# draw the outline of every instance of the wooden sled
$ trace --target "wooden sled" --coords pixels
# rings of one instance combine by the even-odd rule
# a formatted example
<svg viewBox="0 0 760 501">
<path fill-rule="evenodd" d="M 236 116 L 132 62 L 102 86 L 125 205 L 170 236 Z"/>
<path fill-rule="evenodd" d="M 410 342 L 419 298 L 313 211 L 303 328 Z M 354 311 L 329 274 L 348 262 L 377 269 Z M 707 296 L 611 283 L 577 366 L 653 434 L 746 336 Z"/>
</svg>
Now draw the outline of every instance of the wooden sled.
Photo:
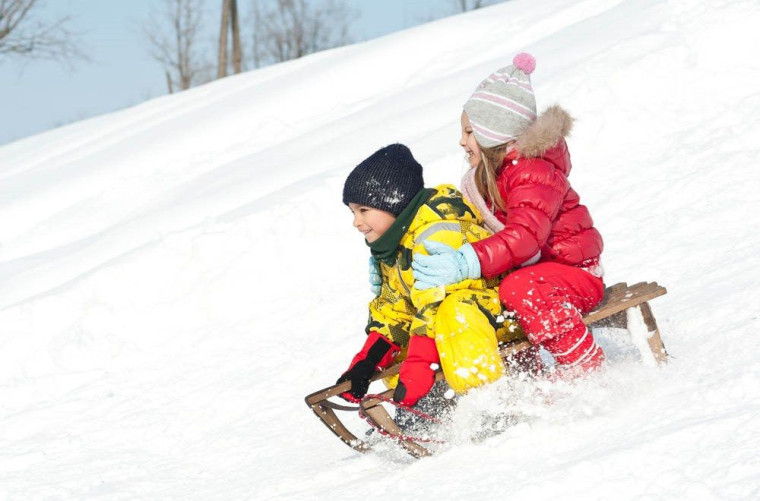
<svg viewBox="0 0 760 501">
<path fill-rule="evenodd" d="M 590 326 L 626 328 L 631 335 L 632 342 L 639 349 L 643 362 L 657 364 L 666 362 L 668 356 L 661 338 L 654 316 L 647 302 L 666 293 L 666 289 L 655 282 L 650 283 L 642 282 L 629 286 L 625 283 L 619 283 L 605 289 L 605 298 L 597 309 L 584 316 L 583 321 Z M 327 427 L 346 444 L 355 450 L 364 453 L 372 448 L 366 441 L 360 439 L 349 430 L 339 418 L 335 411 L 348 412 L 361 412 L 370 423 L 391 437 L 400 437 L 402 433 L 378 398 L 367 398 L 358 406 L 347 405 L 328 400 L 351 389 L 350 380 L 312 393 L 305 398 L 306 403 Z M 513 361 L 525 350 L 535 349 L 529 342 L 523 341 L 501 346 L 501 355 L 507 365 L 513 365 Z M 431 454 L 425 447 L 413 441 L 399 440 L 399 444 L 414 457 L 425 457 Z M 399 371 L 400 363 L 374 375 L 372 381 L 396 375 Z M 436 381 L 444 378 L 443 373 L 439 369 L 436 373 Z M 387 390 L 379 396 L 390 397 L 394 390 Z"/>
</svg>

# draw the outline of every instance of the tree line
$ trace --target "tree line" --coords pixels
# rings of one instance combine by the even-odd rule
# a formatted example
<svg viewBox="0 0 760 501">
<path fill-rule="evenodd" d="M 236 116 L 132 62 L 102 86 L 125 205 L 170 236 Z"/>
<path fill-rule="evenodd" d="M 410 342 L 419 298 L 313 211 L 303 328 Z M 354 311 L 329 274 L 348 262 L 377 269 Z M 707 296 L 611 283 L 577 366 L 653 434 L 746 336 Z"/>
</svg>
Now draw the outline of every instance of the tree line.
<svg viewBox="0 0 760 501">
<path fill-rule="evenodd" d="M 211 3 L 220 6 L 218 21 L 209 20 L 205 7 L 209 0 L 157 0 L 157 8 L 144 24 L 143 31 L 152 58 L 162 65 L 165 74 L 167 90 L 171 93 L 235 73 L 297 58 L 319 51 L 352 43 L 351 26 L 359 14 L 343 0 L 247 0 L 245 22 L 241 21 L 240 6 L 238 0 L 215 0 Z M 81 36 L 71 29 L 71 16 L 43 17 L 44 0 L 0 0 L 0 63 L 9 56 L 30 59 L 51 59 L 66 63 L 88 57 L 82 47 Z M 464 12 L 495 3 L 499 0 L 448 0 L 455 12 Z M 217 50 L 211 50 L 206 40 L 211 26 L 218 22 Z"/>
<path fill-rule="evenodd" d="M 297 58 L 319 51 L 351 43 L 350 24 L 356 15 L 343 0 L 323 0 L 319 2 L 300 0 L 251 1 L 248 22 L 242 23 L 237 0 L 220 0 L 221 10 L 217 51 L 210 51 L 203 43 L 207 19 L 203 8 L 205 0 L 161 0 L 161 8 L 145 27 L 145 34 L 150 44 L 152 57 L 164 66 L 169 91 L 184 90 L 198 84 L 235 73 Z"/>
</svg>

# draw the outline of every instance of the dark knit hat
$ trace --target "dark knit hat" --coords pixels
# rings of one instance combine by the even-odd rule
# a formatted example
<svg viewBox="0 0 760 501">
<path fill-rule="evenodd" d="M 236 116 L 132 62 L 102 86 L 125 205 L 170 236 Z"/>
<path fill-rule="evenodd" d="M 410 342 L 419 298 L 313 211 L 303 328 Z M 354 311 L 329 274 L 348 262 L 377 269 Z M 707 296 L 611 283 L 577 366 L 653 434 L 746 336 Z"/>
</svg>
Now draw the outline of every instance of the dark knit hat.
<svg viewBox="0 0 760 501">
<path fill-rule="evenodd" d="M 386 211 L 397 216 L 404 210 L 412 199 L 424 186 L 422 167 L 414 158 L 409 148 L 401 144 L 393 144 L 380 149 L 359 164 L 349 175 L 344 184 L 343 197 L 343 204 L 354 203 Z"/>
</svg>

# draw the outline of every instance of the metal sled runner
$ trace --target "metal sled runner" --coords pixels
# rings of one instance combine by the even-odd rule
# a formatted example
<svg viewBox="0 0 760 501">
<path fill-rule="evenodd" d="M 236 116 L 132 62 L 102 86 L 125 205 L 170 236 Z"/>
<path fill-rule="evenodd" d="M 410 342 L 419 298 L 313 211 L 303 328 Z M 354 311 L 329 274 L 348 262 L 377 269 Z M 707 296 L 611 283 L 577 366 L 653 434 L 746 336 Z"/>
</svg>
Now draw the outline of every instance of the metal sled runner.
<svg viewBox="0 0 760 501">
<path fill-rule="evenodd" d="M 629 286 L 625 283 L 618 283 L 606 289 L 604 299 L 599 307 L 585 316 L 583 320 L 588 326 L 599 326 L 625 328 L 631 333 L 632 341 L 639 349 L 643 358 L 650 357 L 649 361 L 655 363 L 665 363 L 668 356 L 662 341 L 656 321 L 648 302 L 667 293 L 666 289 L 655 282 L 650 283 L 642 282 Z M 375 427 L 390 437 L 397 438 L 400 445 L 414 457 L 423 457 L 431 454 L 426 448 L 412 440 L 404 439 L 396 424 L 381 403 L 392 395 L 393 390 L 387 390 L 379 394 L 366 397 L 359 406 L 351 406 L 328 400 L 351 389 L 351 382 L 347 381 L 312 393 L 305 398 L 306 403 L 326 426 L 339 438 L 351 448 L 364 453 L 371 449 L 370 445 L 353 434 L 340 419 L 336 412 L 358 412 Z M 524 350 L 533 348 L 529 342 L 523 341 L 501 347 L 501 355 L 507 364 L 515 356 Z M 372 381 L 396 375 L 399 371 L 400 363 L 372 376 Z M 436 372 L 436 381 L 445 378 L 440 370 Z M 642 324 L 647 329 L 643 336 Z"/>
</svg>

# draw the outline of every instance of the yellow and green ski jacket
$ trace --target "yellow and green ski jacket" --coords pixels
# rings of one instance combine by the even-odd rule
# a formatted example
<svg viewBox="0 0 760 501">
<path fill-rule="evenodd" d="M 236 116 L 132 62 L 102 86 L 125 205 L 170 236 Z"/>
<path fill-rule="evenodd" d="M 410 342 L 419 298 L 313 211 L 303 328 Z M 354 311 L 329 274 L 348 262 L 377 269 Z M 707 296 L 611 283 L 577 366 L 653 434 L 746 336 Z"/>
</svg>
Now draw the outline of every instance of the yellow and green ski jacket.
<svg viewBox="0 0 760 501">
<path fill-rule="evenodd" d="M 407 347 L 410 335 L 422 335 L 435 338 L 434 321 L 437 309 L 443 299 L 451 292 L 464 289 L 479 290 L 494 289 L 502 277 L 467 279 L 455 284 L 423 290 L 415 289 L 411 265 L 413 255 L 417 253 L 427 254 L 422 242 L 429 240 L 444 243 L 456 249 L 465 243 L 478 241 L 490 235 L 489 231 L 482 227 L 482 218 L 478 211 L 470 205 L 453 185 L 444 184 L 433 188 L 434 192 L 418 210 L 407 230 L 401 238 L 396 251 L 395 265 L 379 262 L 382 277 L 381 294 L 369 303 L 369 321 L 365 329 L 367 333 L 374 331 L 384 335 L 401 347 Z"/>
</svg>

